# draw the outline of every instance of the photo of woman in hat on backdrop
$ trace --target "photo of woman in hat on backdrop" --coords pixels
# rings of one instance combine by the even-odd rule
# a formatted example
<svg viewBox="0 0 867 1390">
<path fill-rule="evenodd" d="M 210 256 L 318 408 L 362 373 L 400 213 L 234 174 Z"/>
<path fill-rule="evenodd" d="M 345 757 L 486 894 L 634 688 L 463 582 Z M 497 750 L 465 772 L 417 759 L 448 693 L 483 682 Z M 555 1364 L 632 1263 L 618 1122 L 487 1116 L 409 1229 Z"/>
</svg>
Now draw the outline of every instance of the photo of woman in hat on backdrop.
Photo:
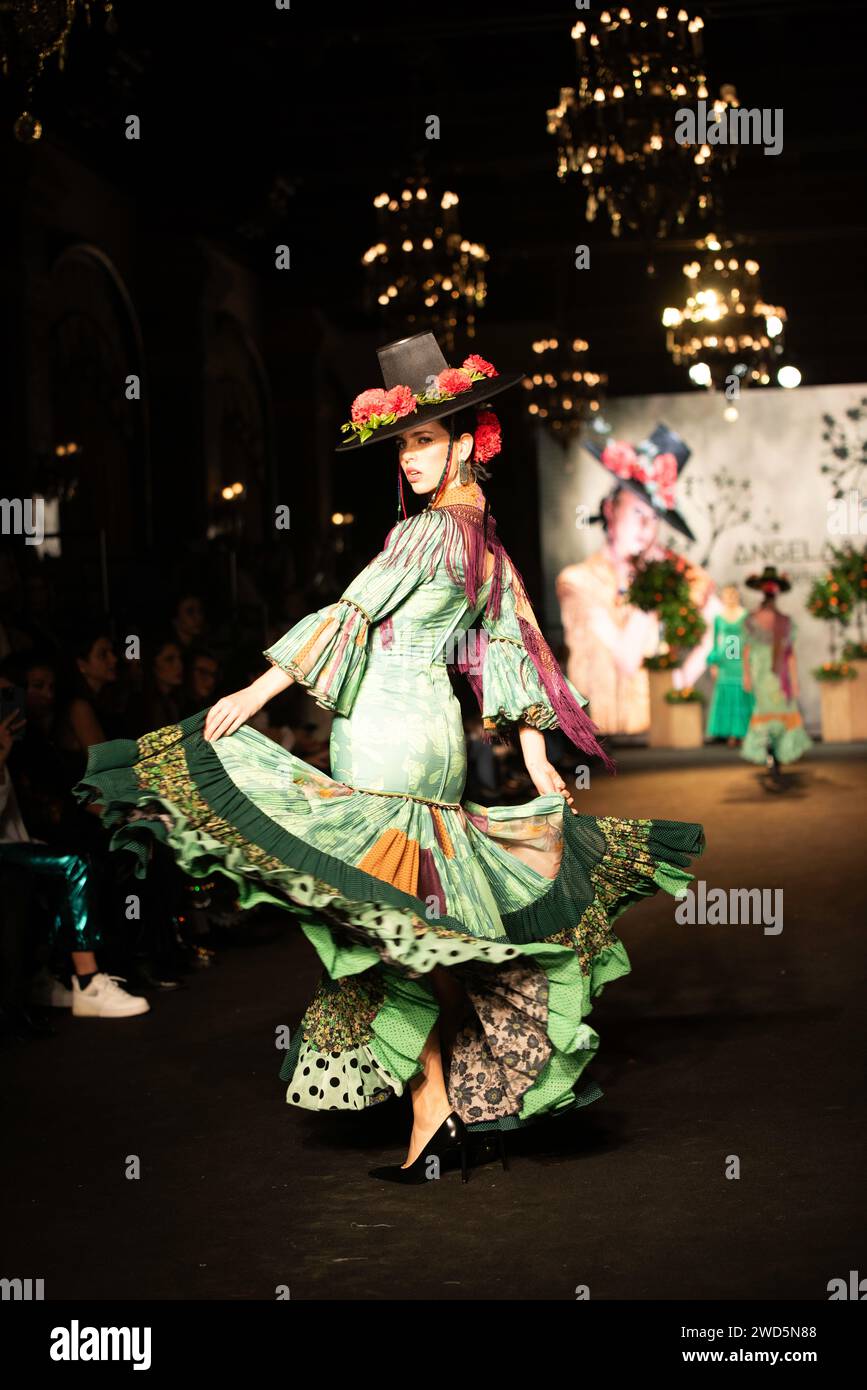
<svg viewBox="0 0 867 1390">
<path fill-rule="evenodd" d="M 429 1161 L 460 1155 L 465 1179 L 469 1131 L 495 1131 L 502 1150 L 502 1132 L 598 1099 L 602 1091 L 582 1076 L 600 1041 L 584 1019 L 602 986 L 628 972 L 630 963 L 612 925 L 626 908 L 662 888 L 674 895 L 689 879 L 686 866 L 705 844 L 700 824 L 579 815 L 561 777 L 546 757 L 543 731 L 560 728 L 582 754 L 611 768 L 610 758 L 542 635 L 520 575 L 501 543 L 480 480 L 501 449 L 501 430 L 487 402 L 520 381 L 475 354 L 451 368 L 432 333 L 419 333 L 378 350 L 384 384 L 355 398 L 339 450 L 349 455 L 387 442 L 374 461 L 396 457 L 400 516 L 378 554 L 334 603 L 303 618 L 265 653 L 270 667 L 257 681 L 198 714 L 138 739 L 95 746 L 78 794 L 99 803 L 118 843 L 144 852 L 151 835 L 167 843 L 184 871 L 198 877 L 218 871 L 233 881 L 242 907 L 266 901 L 292 911 L 322 961 L 323 974 L 280 1069 L 288 1103 L 311 1110 L 360 1110 L 410 1089 L 414 1120 L 406 1162 L 370 1174 L 388 1181 L 415 1182 L 431 1177 Z M 537 796 L 525 805 L 483 807 L 463 799 L 467 762 L 460 707 L 449 682 L 449 664 L 465 672 L 478 698 L 486 734 L 515 731 Z M 294 682 L 302 684 L 320 705 L 334 712 L 330 775 L 305 763 L 246 724 L 268 700 Z M 406 511 L 407 490 L 426 504 L 413 514 Z M 480 620 L 479 646 L 466 636 Z"/>
<path fill-rule="evenodd" d="M 676 482 L 691 454 L 688 445 L 665 424 L 658 424 L 648 438 L 635 445 L 611 438 L 604 444 L 588 436 L 583 445 L 616 480 L 613 490 L 603 499 L 598 516 L 590 519 L 601 522 L 605 537 L 599 550 L 583 562 L 567 565 L 557 576 L 556 587 L 568 657 L 568 678 L 587 697 L 593 721 L 604 733 L 632 735 L 646 732 L 650 725 L 650 693 L 644 659 L 659 652 L 660 634 L 657 614 L 638 609 L 627 597 L 636 562 L 675 557 L 658 539 L 662 521 L 691 541 L 696 538 L 676 504 Z M 699 566 L 688 561 L 687 575 L 692 599 L 706 621 L 706 636 L 687 658 L 682 671 L 673 672 L 673 685 L 694 684 L 703 670 L 712 644 L 713 623 L 720 607 L 710 576 Z"/>
<path fill-rule="evenodd" d="M 761 604 L 746 620 L 744 627 L 744 688 L 754 696 L 754 707 L 740 753 L 747 761 L 767 767 L 770 774 L 769 785 L 776 789 L 784 785 L 780 767 L 797 761 L 813 744 L 804 726 L 798 702 L 800 692 L 795 650 L 796 626 L 791 618 L 777 610 L 776 595 L 790 591 L 791 582 L 773 566 L 766 566 L 762 573 L 750 576 L 745 584 L 764 595 Z"/>
</svg>

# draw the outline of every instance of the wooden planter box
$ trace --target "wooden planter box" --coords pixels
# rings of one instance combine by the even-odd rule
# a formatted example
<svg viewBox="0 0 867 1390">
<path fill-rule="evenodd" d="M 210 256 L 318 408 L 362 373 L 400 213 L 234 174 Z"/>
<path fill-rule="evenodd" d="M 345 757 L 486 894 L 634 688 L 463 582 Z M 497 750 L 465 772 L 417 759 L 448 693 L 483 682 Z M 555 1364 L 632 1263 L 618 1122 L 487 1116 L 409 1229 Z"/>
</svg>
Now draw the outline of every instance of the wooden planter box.
<svg viewBox="0 0 867 1390">
<path fill-rule="evenodd" d="M 670 742 L 668 746 L 674 748 L 695 748 L 703 746 L 703 707 L 700 701 L 690 701 L 675 705 L 668 705 Z"/>
<path fill-rule="evenodd" d="M 867 660 L 855 660 L 851 663 L 857 674 L 857 679 L 848 682 L 851 712 L 851 737 L 856 740 L 867 739 Z"/>
<path fill-rule="evenodd" d="M 700 701 L 692 701 L 674 705 L 665 702 L 665 694 L 673 689 L 671 670 L 660 671 L 648 670 L 650 703 L 650 726 L 648 736 L 649 747 L 666 748 L 690 748 L 703 746 L 703 708 Z"/>
<path fill-rule="evenodd" d="M 821 730 L 823 743 L 848 742 L 855 737 L 853 733 L 853 704 L 851 687 L 859 684 L 858 680 L 852 681 L 820 681 L 821 709 Z"/>
<path fill-rule="evenodd" d="M 665 693 L 673 688 L 671 670 L 649 670 L 650 725 L 648 735 L 648 746 L 653 747 L 670 747 L 670 715 L 671 707 L 665 701 Z"/>
</svg>

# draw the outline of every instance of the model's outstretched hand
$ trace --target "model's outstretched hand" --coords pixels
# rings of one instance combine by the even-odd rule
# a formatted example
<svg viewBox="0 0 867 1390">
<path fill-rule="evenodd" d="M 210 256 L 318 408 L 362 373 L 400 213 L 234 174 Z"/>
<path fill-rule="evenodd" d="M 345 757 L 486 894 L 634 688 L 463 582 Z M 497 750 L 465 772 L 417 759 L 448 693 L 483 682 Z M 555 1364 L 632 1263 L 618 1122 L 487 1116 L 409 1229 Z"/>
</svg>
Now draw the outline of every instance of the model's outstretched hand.
<svg viewBox="0 0 867 1390">
<path fill-rule="evenodd" d="M 573 814 L 578 814 L 573 797 L 556 768 L 546 760 L 540 762 L 527 765 L 527 771 L 539 795 L 545 795 L 553 793 L 563 795 Z"/>
<path fill-rule="evenodd" d="M 215 741 L 219 738 L 233 733 L 260 709 L 263 701 L 249 687 L 222 698 L 209 709 L 202 734 L 206 741 Z"/>
</svg>

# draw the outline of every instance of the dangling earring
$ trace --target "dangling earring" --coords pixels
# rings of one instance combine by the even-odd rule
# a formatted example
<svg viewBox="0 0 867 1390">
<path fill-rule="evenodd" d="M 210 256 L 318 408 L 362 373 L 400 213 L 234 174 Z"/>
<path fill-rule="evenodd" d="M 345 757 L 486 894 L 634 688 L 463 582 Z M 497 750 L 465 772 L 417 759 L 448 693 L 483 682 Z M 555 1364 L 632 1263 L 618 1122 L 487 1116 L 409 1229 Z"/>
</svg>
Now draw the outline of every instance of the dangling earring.
<svg viewBox="0 0 867 1390">
<path fill-rule="evenodd" d="M 469 480 L 469 470 L 468 461 L 461 456 L 459 466 L 459 481 L 461 485 L 466 485 Z"/>
</svg>

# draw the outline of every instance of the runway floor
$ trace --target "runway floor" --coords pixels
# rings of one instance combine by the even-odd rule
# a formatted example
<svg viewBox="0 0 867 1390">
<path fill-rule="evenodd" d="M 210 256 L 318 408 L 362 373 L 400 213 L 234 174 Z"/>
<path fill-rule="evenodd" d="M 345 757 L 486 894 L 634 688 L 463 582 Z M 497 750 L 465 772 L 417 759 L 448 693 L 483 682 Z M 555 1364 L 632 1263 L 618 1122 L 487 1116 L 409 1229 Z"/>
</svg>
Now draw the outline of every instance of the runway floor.
<svg viewBox="0 0 867 1390">
<path fill-rule="evenodd" d="M 703 821 L 709 848 L 694 868 L 708 886 L 784 889 L 784 930 L 773 936 L 757 925 L 678 925 L 672 899 L 659 894 L 618 923 L 634 972 L 602 992 L 589 1019 L 602 1040 L 589 1072 L 606 1094 L 587 1109 L 508 1138 L 511 1168 L 488 1161 L 462 1186 L 457 1172 L 419 1188 L 391 1188 L 366 1176 L 374 1164 L 403 1161 L 410 1128 L 407 1096 L 359 1115 L 312 1115 L 285 1104 L 274 1031 L 298 1020 L 319 974 L 316 956 L 296 926 L 268 942 L 225 950 L 214 968 L 196 973 L 186 990 L 153 997 L 151 1014 L 129 1021 L 78 1020 L 58 1010 L 58 1037 L 5 1047 L 3 1276 L 44 1278 L 46 1299 L 274 1299 L 281 1285 L 296 1299 L 575 1299 L 576 1286 L 587 1285 L 592 1299 L 827 1299 L 827 1281 L 864 1265 L 864 1148 L 867 755 L 819 749 L 800 765 L 789 791 L 771 796 L 736 754 L 666 762 L 624 753 L 618 777 L 600 777 L 579 797 L 582 811 Z M 142 1162 L 138 1181 L 125 1176 L 132 1154 Z M 733 1155 L 740 1160 L 740 1178 L 725 1177 Z"/>
</svg>

